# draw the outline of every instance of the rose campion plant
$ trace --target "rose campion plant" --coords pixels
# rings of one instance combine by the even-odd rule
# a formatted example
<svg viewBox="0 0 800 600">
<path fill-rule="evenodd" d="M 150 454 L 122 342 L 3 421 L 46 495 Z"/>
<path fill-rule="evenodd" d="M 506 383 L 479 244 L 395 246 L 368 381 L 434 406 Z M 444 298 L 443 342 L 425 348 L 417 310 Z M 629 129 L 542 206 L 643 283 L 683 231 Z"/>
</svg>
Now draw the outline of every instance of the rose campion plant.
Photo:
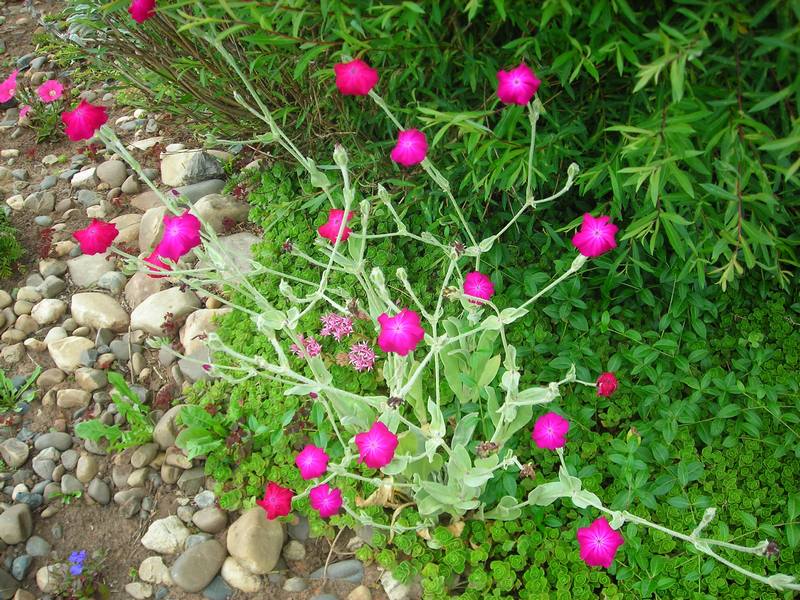
<svg viewBox="0 0 800 600">
<path fill-rule="evenodd" d="M 584 382 L 575 365 L 557 381 L 521 386 L 525 366 L 505 332 L 534 309 L 536 302 L 565 280 L 576 276 L 590 259 L 615 249 L 617 228 L 607 216 L 586 215 L 560 272 L 539 291 L 515 305 L 497 306 L 484 279 L 469 283 L 462 274 L 481 273 L 481 260 L 524 213 L 560 197 L 574 185 L 579 170 L 570 164 L 561 188 L 550 195 L 532 193 L 534 133 L 541 107 L 530 82 L 507 101 L 515 105 L 526 99 L 531 132 L 527 189 L 519 209 L 497 233 L 479 241 L 458 210 L 447 179 L 428 156 L 424 137 L 411 140 L 391 157 L 401 165 L 421 164 L 423 173 L 446 195 L 463 229 L 464 242 L 443 241 L 428 232 L 412 233 L 401 218 L 391 193 L 378 183 L 359 201 L 362 188 L 354 187 L 344 147 L 336 146 L 332 158 L 341 175 L 334 184 L 313 159 L 301 154 L 260 99 L 234 57 L 220 41 L 210 36 L 207 41 L 241 78 L 250 98 L 238 93 L 235 99 L 264 122 L 269 141 L 277 143 L 307 171 L 311 183 L 331 206 L 327 221 L 314 248 L 321 258 L 313 257 L 293 244 L 285 250 L 320 271 L 318 281 L 300 280 L 253 262 L 251 272 L 243 271 L 219 242 L 213 230 L 201 221 L 200 242 L 179 269 L 164 273 L 205 295 L 222 286 L 231 296 L 248 298 L 245 305 L 223 297 L 230 306 L 251 320 L 270 350 L 253 357 L 226 346 L 214 332 L 208 335 L 209 350 L 223 360 L 202 363 L 210 375 L 233 382 L 260 377 L 319 409 L 330 429 L 325 444 L 299 452 L 295 462 L 309 486 L 297 493 L 275 481 L 268 482 L 262 499 L 254 500 L 271 520 L 285 516 L 304 500 L 325 519 L 343 512 L 360 523 L 397 532 L 430 530 L 443 520 L 528 518 L 528 507 L 546 507 L 560 500 L 597 518 L 588 529 L 570 523 L 585 562 L 608 568 L 623 542 L 619 530 L 626 523 L 653 528 L 693 546 L 699 552 L 720 561 L 715 547 L 759 554 L 766 545 L 739 546 L 701 536 L 714 514 L 711 508 L 691 534 L 674 531 L 633 514 L 608 508 L 597 494 L 584 488 L 577 460 L 565 459 L 569 420 L 544 408 L 584 385 L 606 393 L 609 381 Z M 432 307 L 421 303 L 404 268 L 396 269 L 390 285 L 382 269 L 369 265 L 365 246 L 377 237 L 369 233 L 375 219 L 395 225 L 392 235 L 442 256 L 442 272 L 414 275 L 433 279 L 439 291 Z M 557 477 L 533 488 L 524 498 L 510 495 L 485 503 L 487 486 L 504 472 L 521 473 L 524 468 L 515 452 L 520 437 L 530 432 L 537 452 L 555 452 L 560 462 Z M 400 492 L 415 509 L 413 521 L 378 523 L 340 491 L 349 479 L 376 491 L 372 506 L 390 505 L 387 499 Z M 379 389 L 370 395 L 355 394 L 341 387 L 324 356 L 341 343 L 358 353 L 339 364 L 381 372 Z M 265 273 L 280 277 L 281 310 L 249 281 Z M 111 150 L 126 160 L 146 183 L 144 171 L 107 126 L 97 133 Z M 778 589 L 797 589 L 793 578 L 781 574 L 766 577 L 733 564 L 735 570 Z M 364 345 L 351 344 L 349 326 L 331 316 L 359 318 L 366 330 Z M 377 92 L 373 81 L 367 94 L 400 130 L 399 121 Z M 171 215 L 185 216 L 185 201 L 158 193 Z M 340 298 L 341 288 L 330 285 L 332 272 L 350 284 L 352 298 Z M 187 428 L 177 442 L 191 456 L 196 433 Z M 324 314 L 321 330 L 306 331 L 306 315 Z M 143 259 L 115 249 L 135 265 L 143 267 Z M 591 380 L 597 377 L 581 367 L 582 378 Z M 192 268 L 191 260 L 202 261 L 203 268 Z"/>
</svg>

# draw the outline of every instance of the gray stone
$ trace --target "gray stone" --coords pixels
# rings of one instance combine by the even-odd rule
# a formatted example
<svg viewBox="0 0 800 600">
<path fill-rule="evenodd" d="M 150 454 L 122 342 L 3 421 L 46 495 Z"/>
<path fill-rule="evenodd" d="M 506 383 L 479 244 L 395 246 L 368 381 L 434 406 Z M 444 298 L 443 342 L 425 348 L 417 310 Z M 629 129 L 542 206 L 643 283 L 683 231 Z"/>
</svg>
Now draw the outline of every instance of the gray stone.
<svg viewBox="0 0 800 600">
<path fill-rule="evenodd" d="M 129 320 L 127 313 L 122 307 L 117 300 L 108 295 L 96 292 L 87 292 L 73 295 L 71 299 L 71 314 L 78 324 L 98 329 L 102 328 L 117 332 L 127 331 Z"/>
<path fill-rule="evenodd" d="M 182 409 L 184 405 L 176 405 L 168 410 L 159 420 L 154 428 L 153 435 L 154 441 L 158 443 L 163 450 L 174 445 L 178 433 L 178 429 L 175 420 Z"/>
<path fill-rule="evenodd" d="M 214 507 L 209 507 L 197 511 L 192 517 L 192 522 L 202 531 L 214 534 L 223 531 L 227 524 L 227 513 L 222 509 Z"/>
<path fill-rule="evenodd" d="M 43 282 L 38 288 L 44 298 L 54 298 L 63 292 L 66 288 L 66 282 L 62 279 L 54 275 L 48 275 Z"/>
<path fill-rule="evenodd" d="M 303 544 L 295 540 L 291 540 L 283 547 L 283 556 L 286 561 L 299 561 L 304 559 L 306 555 L 306 550 Z"/>
<path fill-rule="evenodd" d="M 245 203 L 239 201 L 232 197 L 218 194 L 210 194 L 198 200 L 190 211 L 196 215 L 218 233 L 223 233 L 229 226 L 245 221 L 249 212 L 249 206 Z"/>
<path fill-rule="evenodd" d="M 102 275 L 115 270 L 115 261 L 112 255 L 107 252 L 91 255 L 84 255 L 69 259 L 67 262 L 70 277 L 75 285 L 79 287 L 88 287 L 96 284 Z"/>
<path fill-rule="evenodd" d="M 340 600 L 335 596 L 331 594 L 324 593 L 326 594 L 319 594 L 312 597 L 311 600 Z"/>
<path fill-rule="evenodd" d="M 64 409 L 83 408 L 87 408 L 91 400 L 91 396 L 90 393 L 84 390 L 72 389 L 62 389 L 57 392 L 57 406 Z"/>
<path fill-rule="evenodd" d="M 127 170 L 124 162 L 116 160 L 110 160 L 102 163 L 97 167 L 96 172 L 97 177 L 102 181 L 109 184 L 110 187 L 120 187 L 127 178 Z"/>
<path fill-rule="evenodd" d="M 251 247 L 262 240 L 250 232 L 242 232 L 227 236 L 222 236 L 218 238 L 219 244 L 222 250 L 224 262 L 234 267 L 222 269 L 221 275 L 226 278 L 237 278 L 239 273 L 246 274 L 253 270 L 251 262 L 253 258 Z M 199 265 L 205 267 L 210 266 L 205 261 L 201 261 Z"/>
<path fill-rule="evenodd" d="M 134 468 L 137 469 L 147 466 L 151 463 L 158 453 L 159 449 L 159 445 L 156 443 L 149 443 L 141 446 L 136 449 L 131 456 L 131 463 Z"/>
<path fill-rule="evenodd" d="M 131 314 L 131 328 L 142 330 L 152 335 L 164 335 L 162 328 L 168 313 L 172 313 L 171 320 L 175 326 L 180 326 L 189 314 L 200 307 L 200 300 L 191 290 L 183 291 L 177 286 L 151 295 L 135 308 Z"/>
<path fill-rule="evenodd" d="M 52 188 L 56 186 L 58 179 L 55 175 L 47 175 L 40 181 L 39 188 L 42 192 Z"/>
<path fill-rule="evenodd" d="M 291 523 L 287 525 L 287 531 L 290 538 L 304 543 L 309 537 L 310 526 L 307 518 L 302 515 L 298 515 L 296 523 Z"/>
<path fill-rule="evenodd" d="M 51 459 L 35 456 L 32 461 L 32 466 L 35 473 L 43 479 L 49 480 L 52 479 L 53 473 L 57 463 Z"/>
<path fill-rule="evenodd" d="M 48 350 L 56 365 L 63 371 L 72 372 L 80 366 L 80 358 L 83 351 L 94 347 L 94 343 L 86 338 L 75 336 L 70 336 L 54 340 L 48 343 Z"/>
<path fill-rule="evenodd" d="M 157 520 L 150 524 L 147 531 L 140 541 L 147 549 L 164 554 L 173 554 L 179 551 L 183 546 L 190 533 L 189 531 L 177 516 L 171 516 Z M 209 582 L 207 582 L 197 590 L 201 589 Z M 208 581 L 217 573 L 215 572 Z"/>
<path fill-rule="evenodd" d="M 111 491 L 107 483 L 94 477 L 89 484 L 87 492 L 90 497 L 101 505 L 106 505 L 110 503 L 111 499 Z"/>
<path fill-rule="evenodd" d="M 278 561 L 283 544 L 284 536 L 282 525 L 276 521 L 264 518 L 263 510 L 259 507 L 254 507 L 241 515 L 229 528 L 227 536 L 228 552 L 235 558 L 238 563 L 254 574 L 266 574 L 274 568 Z"/>
<path fill-rule="evenodd" d="M 212 491 L 208 490 L 203 490 L 197 494 L 194 498 L 194 502 L 196 506 L 200 509 L 207 508 L 215 506 L 216 502 L 216 496 Z"/>
<path fill-rule="evenodd" d="M 327 579 L 336 580 L 342 580 L 357 584 L 360 584 L 364 575 L 364 567 L 360 560 L 353 559 L 341 561 L 328 565 L 327 570 Z M 324 567 L 316 570 L 308 576 L 312 579 L 322 579 L 323 575 Z"/>
<path fill-rule="evenodd" d="M 33 525 L 30 507 L 26 504 L 15 504 L 0 514 L 0 538 L 5 543 L 11 545 L 17 544 L 26 541 L 31 535 L 33 529 Z"/>
<path fill-rule="evenodd" d="M 79 481 L 83 483 L 88 483 L 96 476 L 99 470 L 99 466 L 98 459 L 93 454 L 82 454 L 78 461 L 76 468 L 76 476 Z"/>
<path fill-rule="evenodd" d="M 220 570 L 226 557 L 225 548 L 217 541 L 212 539 L 193 546 L 181 554 L 170 569 L 170 574 L 174 583 L 187 592 L 199 592 L 209 585 Z"/>
<path fill-rule="evenodd" d="M 193 534 L 187 537 L 185 544 L 185 548 L 187 549 L 204 542 L 212 539 L 211 534 L 203 532 Z"/>
<path fill-rule="evenodd" d="M 71 187 L 78 189 L 92 189 L 96 187 L 98 183 L 96 175 L 96 169 L 92 166 L 91 168 L 78 172 L 71 178 L 70 183 Z"/>
<path fill-rule="evenodd" d="M 152 556 L 143 560 L 140 565 L 138 571 L 138 575 L 143 581 L 154 584 L 161 584 L 172 585 L 172 580 L 168 569 L 164 563 L 162 557 L 158 556 Z"/>
<path fill-rule="evenodd" d="M 32 536 L 27 540 L 25 548 L 26 553 L 34 557 L 44 557 L 48 555 L 51 549 L 50 543 L 38 536 Z"/>
<path fill-rule="evenodd" d="M 262 585 L 260 577 L 251 573 L 236 561 L 232 556 L 228 556 L 222 566 L 221 575 L 226 582 L 234 588 L 249 593 L 255 593 L 261 590 Z"/>
<path fill-rule="evenodd" d="M 19 581 L 22 581 L 25 577 L 32 562 L 33 558 L 29 555 L 23 554 L 14 559 L 11 570 L 13 577 Z"/>
<path fill-rule="evenodd" d="M 41 214 L 52 213 L 55 207 L 55 195 L 49 191 L 37 191 L 27 196 L 24 201 L 23 207 L 27 210 L 37 214 Z"/>
<path fill-rule="evenodd" d="M 227 584 L 221 576 L 216 576 L 212 581 L 202 592 L 204 597 L 210 600 L 226 600 L 234 594 L 234 590 Z"/>
<path fill-rule="evenodd" d="M 283 586 L 283 590 L 289 592 L 296 593 L 301 592 L 307 589 L 308 585 L 305 580 L 301 577 L 291 577 L 284 582 Z"/>
<path fill-rule="evenodd" d="M 130 582 L 125 585 L 124 589 L 128 595 L 137 600 L 144 600 L 151 597 L 153 593 L 152 586 L 148 584 L 140 582 Z"/>
<path fill-rule="evenodd" d="M 122 273 L 118 271 L 111 271 L 106 273 L 105 273 L 98 279 L 97 283 L 98 287 L 105 289 L 116 295 L 120 294 L 123 290 L 127 281 L 127 277 Z"/>
<path fill-rule="evenodd" d="M 78 190 L 77 199 L 78 203 L 86 208 L 100 205 L 101 200 L 101 196 L 94 191 L 86 189 Z"/>
<path fill-rule="evenodd" d="M 4 441 L 0 445 L 0 455 L 5 463 L 12 469 L 16 469 L 23 465 L 27 460 L 29 455 L 29 448 L 26 444 L 14 438 L 11 438 Z"/>
<path fill-rule="evenodd" d="M 72 449 L 70 449 L 62 453 L 61 458 L 62 464 L 67 471 L 73 471 L 77 465 L 79 458 L 78 452 Z"/>
<path fill-rule="evenodd" d="M 194 467 L 183 472 L 177 483 L 178 488 L 185 494 L 189 496 L 196 494 L 203 487 L 205 480 L 204 467 Z"/>
<path fill-rule="evenodd" d="M 67 309 L 67 305 L 64 301 L 57 299 L 43 299 L 32 307 L 31 316 L 39 326 L 51 324 L 60 320 L 65 314 Z"/>
<path fill-rule="evenodd" d="M 130 359 L 130 348 L 128 344 L 120 338 L 116 340 L 112 341 L 109 347 L 111 351 L 118 360 L 122 361 L 126 361 Z"/>
<path fill-rule="evenodd" d="M 64 275 L 67 270 L 67 266 L 65 262 L 61 260 L 48 258 L 39 261 L 39 272 L 44 279 L 51 275 L 58 276 Z"/>
<path fill-rule="evenodd" d="M 85 367 L 81 367 L 75 371 L 75 380 L 81 389 L 88 392 L 93 392 L 99 389 L 106 387 L 108 383 L 106 371 L 102 370 Z"/>
<path fill-rule="evenodd" d="M 17 582 L 12 575 L 11 575 L 4 570 L 0 569 L 0 599 L 6 600 L 10 600 L 11 598 L 15 598 L 15 594 L 18 590 L 18 586 Z M 22 600 L 21 598 L 16 600 Z"/>
<path fill-rule="evenodd" d="M 69 474 L 65 474 L 61 479 L 61 490 L 63 494 L 75 494 L 83 491 L 83 486 L 81 482 L 75 477 Z"/>
<path fill-rule="evenodd" d="M 69 434 L 62 432 L 51 432 L 43 434 L 36 439 L 34 446 L 36 450 L 43 450 L 49 448 L 55 448 L 60 451 L 68 450 L 72 445 L 72 439 Z"/>
<path fill-rule="evenodd" d="M 138 193 L 140 189 L 138 181 L 135 175 L 131 175 L 125 179 L 121 186 L 121 192 L 128 194 L 134 194 Z"/>
<path fill-rule="evenodd" d="M 161 161 L 161 178 L 163 183 L 168 186 L 182 186 L 225 176 L 224 170 L 219 160 L 203 150 L 188 150 L 164 155 Z"/>
</svg>

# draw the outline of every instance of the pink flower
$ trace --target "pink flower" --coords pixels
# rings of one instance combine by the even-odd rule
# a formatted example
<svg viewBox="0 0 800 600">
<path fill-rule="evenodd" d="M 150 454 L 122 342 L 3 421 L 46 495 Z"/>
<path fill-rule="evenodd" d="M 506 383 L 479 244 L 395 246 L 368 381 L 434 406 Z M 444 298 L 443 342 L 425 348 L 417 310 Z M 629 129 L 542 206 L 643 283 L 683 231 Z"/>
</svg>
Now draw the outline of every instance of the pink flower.
<svg viewBox="0 0 800 600">
<path fill-rule="evenodd" d="M 300 334 L 299 340 L 303 347 L 300 347 L 296 344 L 292 344 L 289 349 L 297 356 L 301 358 L 308 357 L 315 357 L 321 353 L 321 346 L 313 337 L 305 338 Z"/>
<path fill-rule="evenodd" d="M 37 93 L 42 102 L 49 103 L 56 101 L 62 97 L 64 88 L 62 84 L 56 80 L 46 80 L 41 86 L 37 87 Z"/>
<path fill-rule="evenodd" d="M 19 119 L 24 119 L 29 113 L 32 109 L 33 108 L 29 105 L 23 105 L 20 110 L 19 115 Z"/>
<path fill-rule="evenodd" d="M 332 336 L 338 342 L 353 332 L 352 320 L 345 316 L 341 316 L 334 313 L 330 313 L 320 318 L 323 326 L 320 332 L 322 336 Z"/>
<path fill-rule="evenodd" d="M 320 236 L 328 239 L 331 243 L 335 243 L 344 217 L 344 210 L 340 209 L 330 209 L 328 217 L 328 221 L 317 229 Z M 341 241 L 346 241 L 351 233 L 351 229 L 346 226 L 342 229 Z M 349 211 L 346 218 L 348 223 L 353 217 L 353 213 Z"/>
<path fill-rule="evenodd" d="M 93 219 L 90 225 L 82 230 L 75 231 L 73 235 L 78 241 L 82 252 L 87 255 L 92 255 L 105 252 L 117 236 L 119 232 L 115 224 L 103 222 L 96 219 Z"/>
<path fill-rule="evenodd" d="M 539 87 L 541 82 L 535 75 L 533 71 L 522 62 L 519 66 L 509 71 L 501 70 L 497 72 L 497 77 L 498 83 L 497 90 L 497 94 L 502 103 L 509 104 L 525 105 L 532 99 Z"/>
<path fill-rule="evenodd" d="M 105 107 L 93 105 L 82 99 L 77 107 L 71 111 L 66 111 L 62 113 L 62 120 L 66 126 L 65 131 L 71 141 L 78 141 L 91 138 L 95 133 L 97 129 L 107 122 L 108 116 Z"/>
<path fill-rule="evenodd" d="M 569 421 L 554 412 L 550 412 L 539 417 L 535 423 L 531 436 L 532 439 L 539 448 L 554 450 L 563 447 L 566 443 L 566 435 L 569 429 Z"/>
<path fill-rule="evenodd" d="M 597 391 L 597 396 L 610 397 L 616 390 L 619 384 L 618 380 L 613 372 L 604 372 L 596 379 Z"/>
<path fill-rule="evenodd" d="M 320 476 L 326 472 L 329 457 L 322 448 L 312 445 L 306 445 L 302 451 L 296 456 L 295 463 L 300 471 L 301 477 L 305 480 L 313 479 Z"/>
<path fill-rule="evenodd" d="M 376 356 L 374 351 L 367 342 L 362 341 L 351 346 L 348 356 L 350 364 L 359 372 L 372 370 L 373 367 L 376 360 Z"/>
<path fill-rule="evenodd" d="M 267 519 L 273 520 L 281 516 L 285 516 L 290 513 L 293 494 L 292 490 L 283 487 L 273 482 L 269 482 L 265 489 L 264 499 L 256 501 L 256 504 L 262 507 L 266 513 Z"/>
<path fill-rule="evenodd" d="M 7 102 L 15 95 L 17 82 L 17 76 L 19 71 L 15 69 L 0 85 L 0 102 Z"/>
<path fill-rule="evenodd" d="M 488 301 L 495 293 L 494 287 L 489 277 L 479 272 L 471 272 L 466 275 L 463 288 L 464 292 L 470 296 L 483 299 Z M 475 304 L 481 304 L 480 300 L 469 300 Z"/>
<path fill-rule="evenodd" d="M 618 230 L 617 226 L 609 222 L 610 217 L 606 216 L 601 216 L 595 219 L 592 215 L 587 213 L 583 215 L 583 220 L 580 230 L 572 237 L 572 242 L 582 255 L 591 258 L 597 257 L 618 246 L 614 237 Z"/>
<path fill-rule="evenodd" d="M 334 65 L 335 81 L 337 87 L 342 95 L 355 95 L 360 96 L 367 95 L 378 82 L 378 72 L 363 61 L 358 58 L 349 62 Z"/>
<path fill-rule="evenodd" d="M 176 261 L 201 243 L 200 233 L 201 223 L 195 215 L 189 213 L 188 208 L 183 214 L 173 217 L 165 214 L 163 218 L 164 228 L 163 236 L 159 245 L 162 249 L 161 254 Z"/>
<path fill-rule="evenodd" d="M 605 517 L 601 517 L 592 522 L 590 527 L 578 528 L 577 537 L 580 547 L 580 557 L 588 566 L 601 566 L 607 568 L 611 566 L 618 548 L 624 544 L 624 538 L 619 532 L 611 528 Z"/>
<path fill-rule="evenodd" d="M 176 261 L 164 249 L 161 244 L 158 244 L 151 254 L 144 259 L 144 262 L 156 268 L 154 269 L 148 269 L 147 274 L 152 278 L 162 278 L 168 276 L 159 271 L 162 270 L 170 271 L 171 267 L 163 262 L 163 258 L 169 258 Z"/>
<path fill-rule="evenodd" d="M 138 23 L 142 23 L 155 15 L 156 0 L 132 0 L 128 11 L 132 18 Z"/>
<path fill-rule="evenodd" d="M 404 166 L 409 167 L 421 163 L 426 157 L 428 146 L 425 134 L 416 129 L 409 129 L 399 132 L 397 142 L 390 155 L 392 160 Z"/>
<path fill-rule="evenodd" d="M 398 445 L 398 437 L 388 429 L 384 423 L 377 421 L 371 427 L 369 431 L 355 434 L 355 443 L 359 451 L 359 457 L 358 462 L 366 464 L 368 468 L 373 468 L 377 469 L 387 465 L 392 461 L 396 449 Z"/>
<path fill-rule="evenodd" d="M 331 488 L 327 483 L 311 488 L 309 495 L 310 505 L 317 510 L 322 518 L 327 518 L 338 513 L 342 505 L 342 494 L 340 489 Z"/>
</svg>

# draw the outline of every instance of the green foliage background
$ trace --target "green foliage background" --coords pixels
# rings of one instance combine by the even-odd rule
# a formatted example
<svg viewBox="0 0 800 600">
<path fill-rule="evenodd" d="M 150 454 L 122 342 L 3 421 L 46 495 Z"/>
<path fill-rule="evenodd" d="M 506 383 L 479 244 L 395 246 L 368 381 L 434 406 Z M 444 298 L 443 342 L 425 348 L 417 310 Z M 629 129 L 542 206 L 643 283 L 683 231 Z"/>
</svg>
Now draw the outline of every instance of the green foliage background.
<svg viewBox="0 0 800 600">
<path fill-rule="evenodd" d="M 196 122 L 205 135 L 211 125 L 224 135 L 246 137 L 264 131 L 232 98 L 242 84 L 209 46 L 208 37 L 221 38 L 246 67 L 249 79 L 303 148 L 317 151 L 338 141 L 362 150 L 355 162 L 361 171 L 407 187 L 408 197 L 430 214 L 440 211 L 442 196 L 422 190 L 418 173 L 399 173 L 386 158 L 396 132 L 372 103 L 339 97 L 332 84 L 332 64 L 348 56 L 365 57 L 382 75 L 378 88 L 408 126 L 422 127 L 432 143 L 434 159 L 445 166 L 469 217 L 480 220 L 487 212 L 513 207 L 526 176 L 527 121 L 521 108 L 505 108 L 494 98 L 495 72 L 526 60 L 544 80 L 539 95 L 546 108 L 536 161 L 536 183 L 553 188 L 573 159 L 583 166 L 579 192 L 546 219 L 561 228 L 585 210 L 600 208 L 626 226 L 625 234 L 640 253 L 629 260 L 654 266 L 673 259 L 680 260 L 680 280 L 702 287 L 712 281 L 727 287 L 746 269 L 787 288 L 797 268 L 798 231 L 792 226 L 798 210 L 800 80 L 796 76 L 800 30 L 800 4 L 797 0 L 629 3 L 625 0 L 548 0 L 533 3 L 507 0 L 377 3 L 371 0 L 327 0 L 316 5 L 299 0 L 256 3 L 239 0 L 159 3 L 159 17 L 133 28 L 122 0 L 68 0 L 67 20 L 89 27 L 100 42 L 94 53 L 101 62 L 118 64 L 121 77 L 170 110 Z"/>
</svg>

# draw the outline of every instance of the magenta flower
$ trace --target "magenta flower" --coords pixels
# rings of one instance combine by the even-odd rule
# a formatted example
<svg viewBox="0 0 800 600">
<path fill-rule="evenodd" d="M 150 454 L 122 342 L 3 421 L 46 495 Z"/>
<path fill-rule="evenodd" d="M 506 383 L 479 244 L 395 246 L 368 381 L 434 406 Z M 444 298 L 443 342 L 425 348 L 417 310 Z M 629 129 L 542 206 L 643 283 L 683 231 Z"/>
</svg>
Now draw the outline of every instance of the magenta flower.
<svg viewBox="0 0 800 600">
<path fill-rule="evenodd" d="M 465 294 L 478 298 L 489 300 L 495 293 L 494 287 L 489 277 L 477 271 L 468 273 L 465 277 L 463 288 Z M 481 304 L 480 300 L 471 299 L 470 302 L 477 304 Z"/>
<path fill-rule="evenodd" d="M 267 519 L 273 520 L 281 516 L 285 516 L 290 513 L 293 494 L 292 490 L 283 487 L 273 482 L 269 482 L 265 489 L 264 498 L 256 501 L 256 504 L 262 507 L 266 513 Z"/>
<path fill-rule="evenodd" d="M 162 269 L 167 271 L 171 270 L 171 267 L 163 262 L 163 258 L 169 258 L 172 260 L 178 260 L 171 257 L 160 244 L 158 244 L 151 254 L 144 259 L 144 262 L 156 268 L 147 270 L 148 276 L 152 278 L 162 278 L 168 276 L 158 271 Z"/>
<path fill-rule="evenodd" d="M 136 22 L 140 24 L 155 15 L 156 0 L 132 0 L 130 5 L 128 11 L 131 16 Z"/>
<path fill-rule="evenodd" d="M 19 71 L 15 69 L 4 81 L 0 83 L 0 102 L 7 102 L 15 95 L 17 83 L 17 76 Z"/>
<path fill-rule="evenodd" d="M 348 356 L 350 364 L 359 372 L 372 370 L 376 360 L 376 355 L 374 351 L 367 342 L 362 341 L 351 346 Z"/>
<path fill-rule="evenodd" d="M 390 155 L 391 159 L 401 165 L 408 167 L 421 163 L 425 159 L 428 148 L 426 137 L 422 132 L 416 129 L 410 129 L 399 132 L 397 142 Z"/>
<path fill-rule="evenodd" d="M 37 93 L 42 102 L 47 103 L 53 102 L 61 98 L 63 94 L 64 86 L 56 80 L 46 80 L 41 86 L 37 87 Z"/>
<path fill-rule="evenodd" d="M 66 111 L 62 113 L 62 120 L 66 127 L 65 132 L 71 141 L 78 141 L 91 138 L 100 127 L 109 120 L 105 107 L 93 105 L 82 99 L 77 107 L 71 111 Z"/>
<path fill-rule="evenodd" d="M 535 75 L 533 71 L 522 62 L 519 66 L 509 71 L 501 70 L 497 72 L 497 78 L 498 82 L 497 91 L 498 98 L 505 104 L 525 105 L 532 99 L 539 87 L 541 82 Z"/>
<path fill-rule="evenodd" d="M 369 431 L 355 434 L 355 443 L 359 451 L 359 455 L 358 462 L 366 464 L 368 468 L 373 468 L 377 469 L 387 465 L 393 460 L 394 454 L 399 442 L 397 436 L 388 429 L 384 423 L 377 421 L 371 427 Z"/>
<path fill-rule="evenodd" d="M 367 95 L 377 83 L 379 78 L 377 70 L 370 67 L 363 60 L 356 59 L 349 62 L 334 65 L 335 81 L 337 87 L 342 95 L 355 95 L 360 96 Z"/>
<path fill-rule="evenodd" d="M 421 325 L 420 317 L 417 313 L 408 309 L 403 309 L 395 317 L 390 317 L 384 312 L 377 318 L 381 328 L 378 338 L 378 344 L 383 352 L 393 352 L 403 356 L 414 350 L 424 337 L 425 332 Z"/>
<path fill-rule="evenodd" d="M 323 325 L 320 334 L 323 336 L 332 336 L 338 342 L 353 332 L 352 320 L 345 316 L 341 316 L 334 313 L 323 315 L 320 319 Z"/>
<path fill-rule="evenodd" d="M 616 390 L 619 384 L 618 380 L 613 372 L 605 372 L 600 375 L 596 381 L 597 389 L 597 396 L 610 397 Z"/>
<path fill-rule="evenodd" d="M 305 338 L 300 334 L 299 340 L 302 345 L 302 348 L 296 344 L 292 344 L 289 349 L 297 356 L 301 358 L 308 357 L 315 357 L 321 353 L 321 346 L 313 337 Z"/>
<path fill-rule="evenodd" d="M 320 476 L 326 472 L 329 459 L 329 457 L 322 448 L 309 444 L 296 456 L 295 463 L 300 471 L 301 477 L 305 480 L 313 479 Z"/>
<path fill-rule="evenodd" d="M 572 237 L 572 243 L 582 255 L 591 258 L 597 257 L 617 246 L 615 235 L 618 231 L 618 227 L 610 222 L 610 217 L 606 216 L 601 216 L 595 219 L 592 215 L 586 213 L 583 217 L 583 221 L 579 231 Z"/>
<path fill-rule="evenodd" d="M 310 506 L 317 510 L 322 518 L 327 518 L 338 513 L 342 505 L 342 494 L 340 489 L 332 488 L 326 483 L 324 483 L 311 489 L 309 493 Z"/>
<path fill-rule="evenodd" d="M 165 214 L 163 218 L 164 228 L 162 239 L 159 245 L 161 249 L 161 254 L 176 261 L 201 243 L 200 233 L 201 223 L 195 215 L 189 213 L 188 208 L 183 214 L 173 217 Z"/>
<path fill-rule="evenodd" d="M 344 217 L 344 210 L 340 209 L 330 209 L 328 217 L 328 221 L 317 229 L 320 236 L 328 239 L 331 243 L 335 243 Z M 351 233 L 351 229 L 345 225 L 342 231 L 341 237 L 341 241 L 346 241 Z M 353 217 L 353 213 L 349 211 L 346 218 L 348 223 Z"/>
<path fill-rule="evenodd" d="M 566 443 L 566 435 L 569 429 L 569 421 L 554 412 L 550 412 L 539 417 L 535 423 L 531 436 L 532 439 L 539 448 L 554 450 L 563 447 Z"/>
<path fill-rule="evenodd" d="M 82 252 L 87 255 L 92 255 L 105 252 L 117 236 L 119 232 L 115 224 L 103 222 L 96 219 L 93 219 L 90 225 L 82 230 L 75 231 L 73 235 L 78 241 Z"/>
<path fill-rule="evenodd" d="M 618 548 L 624 544 L 624 538 L 619 532 L 611 528 L 605 517 L 601 517 L 592 522 L 590 527 L 578 528 L 577 537 L 580 547 L 580 557 L 588 566 L 601 566 L 607 568 L 611 566 Z"/>
<path fill-rule="evenodd" d="M 32 109 L 33 108 L 29 105 L 23 105 L 20 109 L 19 115 L 19 119 L 24 119 L 29 113 Z"/>
</svg>

